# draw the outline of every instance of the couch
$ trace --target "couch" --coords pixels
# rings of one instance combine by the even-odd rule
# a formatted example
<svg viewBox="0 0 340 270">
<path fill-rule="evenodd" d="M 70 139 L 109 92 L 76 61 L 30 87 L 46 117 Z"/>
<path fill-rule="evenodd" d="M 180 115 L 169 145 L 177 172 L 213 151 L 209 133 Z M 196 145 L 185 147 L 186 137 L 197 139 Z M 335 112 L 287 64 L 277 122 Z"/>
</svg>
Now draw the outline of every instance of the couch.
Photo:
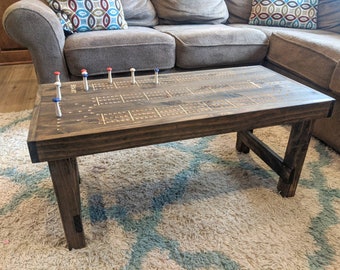
<svg viewBox="0 0 340 270">
<path fill-rule="evenodd" d="M 81 78 L 81 69 L 86 68 L 90 76 L 102 75 L 106 73 L 106 67 L 111 66 L 113 75 L 119 76 L 133 67 L 138 71 L 151 71 L 156 67 L 165 72 L 173 71 L 261 64 L 336 98 L 336 102 L 333 115 L 330 119 L 323 119 L 316 122 L 313 134 L 340 153 L 340 0 L 320 0 L 317 9 L 317 28 L 308 29 L 274 26 L 267 22 L 258 24 L 254 20 L 248 21 L 252 13 L 253 16 L 252 0 L 213 0 L 209 1 L 197 0 L 121 0 L 123 20 L 127 25 L 127 29 L 115 30 L 102 30 L 72 33 L 66 32 L 61 24 L 60 19 L 44 0 L 22 0 L 11 5 L 5 12 L 2 20 L 4 28 L 11 37 L 30 50 L 39 83 L 49 83 L 55 80 L 54 70 L 61 71 L 61 80 L 66 81 Z"/>
</svg>

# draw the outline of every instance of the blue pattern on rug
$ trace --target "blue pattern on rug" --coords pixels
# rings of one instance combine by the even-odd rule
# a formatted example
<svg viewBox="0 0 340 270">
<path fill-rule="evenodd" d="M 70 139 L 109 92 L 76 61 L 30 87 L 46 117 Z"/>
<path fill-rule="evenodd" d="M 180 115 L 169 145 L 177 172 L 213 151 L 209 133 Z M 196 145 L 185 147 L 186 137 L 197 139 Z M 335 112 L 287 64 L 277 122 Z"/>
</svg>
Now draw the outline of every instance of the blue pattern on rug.
<svg viewBox="0 0 340 270">
<path fill-rule="evenodd" d="M 322 207 L 322 210 L 318 216 L 312 219 L 312 223 L 309 231 L 316 241 L 320 249 L 313 255 L 309 255 L 309 259 L 310 269 L 315 269 L 315 270 L 326 267 L 331 263 L 335 256 L 335 252 L 331 245 L 327 241 L 326 232 L 329 227 L 340 222 L 334 209 L 333 203 L 335 199 L 340 199 L 340 189 L 332 189 L 326 186 L 326 179 L 321 170 L 324 167 L 330 164 L 331 159 L 327 151 L 327 147 L 321 143 L 316 146 L 316 148 L 321 158 L 316 162 L 309 163 L 308 165 L 312 172 L 312 181 L 306 181 L 306 179 L 300 179 L 299 185 L 318 190 L 319 194 L 319 201 Z"/>
<path fill-rule="evenodd" d="M 164 207 L 177 201 L 183 197 L 188 183 L 191 177 L 199 172 L 200 165 L 206 162 L 210 162 L 241 167 L 264 178 L 271 178 L 274 174 L 270 171 L 255 167 L 252 163 L 228 161 L 204 152 L 208 145 L 214 137 L 205 137 L 193 146 L 184 145 L 179 142 L 174 142 L 160 145 L 159 147 L 168 147 L 193 155 L 190 166 L 179 173 L 171 180 L 171 186 L 158 196 L 153 198 L 152 210 L 150 214 L 138 220 L 133 219 L 123 205 L 118 204 L 111 206 L 106 206 L 101 194 L 92 194 L 88 199 L 88 206 L 82 209 L 84 219 L 90 219 L 92 223 L 103 222 L 109 219 L 115 219 L 124 230 L 136 234 L 136 241 L 133 246 L 129 262 L 124 269 L 140 269 L 142 261 L 149 251 L 155 249 L 168 250 L 170 258 L 186 269 L 198 269 L 204 267 L 216 266 L 222 269 L 239 269 L 240 267 L 237 263 L 219 252 L 209 252 L 193 253 L 180 251 L 179 242 L 167 238 L 159 234 L 156 229 L 162 217 Z M 312 171 L 312 179 L 301 179 L 299 184 L 307 188 L 317 190 L 319 195 L 319 200 L 322 210 L 312 221 L 309 232 L 314 238 L 319 248 L 315 253 L 309 255 L 309 261 L 310 269 L 323 269 L 330 265 L 335 256 L 335 251 L 327 240 L 326 232 L 331 226 L 339 223 L 333 204 L 334 200 L 340 199 L 340 190 L 329 188 L 326 184 L 326 178 L 321 169 L 328 165 L 331 159 L 329 155 L 328 149 L 325 145 L 318 143 L 316 149 L 320 155 L 320 160 L 306 164 Z M 26 199 L 33 197 L 44 198 L 56 203 L 53 189 L 39 186 L 42 181 L 49 177 L 48 166 L 32 175 L 20 172 L 14 167 L 0 170 L 0 175 L 4 176 L 14 182 L 25 187 L 0 209 L 0 215 L 5 215 L 9 212 L 13 211 Z M 0 128 L 0 134 L 19 123 L 26 121 L 31 117 L 25 117 L 16 120 Z"/>
<path fill-rule="evenodd" d="M 117 205 L 104 209 L 104 204 L 100 195 L 92 196 L 89 202 L 88 210 L 92 222 L 101 221 L 106 219 L 106 217 L 117 220 L 124 230 L 136 234 L 136 243 L 133 245 L 131 257 L 128 264 L 124 269 L 141 269 L 142 260 L 151 250 L 158 249 L 169 251 L 170 258 L 186 269 L 198 269 L 203 267 L 216 266 L 223 267 L 223 269 L 239 269 L 240 265 L 218 252 L 205 252 L 199 253 L 181 252 L 179 246 L 178 242 L 167 238 L 159 234 L 156 229 L 162 217 L 162 210 L 166 205 L 171 204 L 180 199 L 184 195 L 187 184 L 191 177 L 199 172 L 199 167 L 202 163 L 212 159 L 216 160 L 223 161 L 209 154 L 204 154 L 204 151 L 213 137 L 200 138 L 200 141 L 192 147 L 188 146 L 184 146 L 179 142 L 163 144 L 161 146 L 171 147 L 188 153 L 195 154 L 191 161 L 190 166 L 176 175 L 172 181 L 171 187 L 166 189 L 163 194 L 153 198 L 152 213 L 138 220 L 129 217 L 128 212 L 122 205 Z M 92 210 L 98 210 L 98 212 L 103 214 L 92 213 Z"/>
<path fill-rule="evenodd" d="M 16 207 L 21 204 L 25 200 L 34 197 L 43 198 L 47 198 L 54 202 L 56 201 L 53 189 L 41 188 L 38 184 L 43 180 L 44 180 L 50 176 L 49 172 L 47 168 L 33 174 L 27 174 L 18 172 L 15 167 L 10 169 L 0 170 L 0 175 L 8 178 L 14 183 L 18 183 L 23 185 L 26 187 L 22 191 L 15 195 L 10 202 L 0 209 L 0 215 L 4 215 L 11 211 L 14 211 Z"/>
</svg>

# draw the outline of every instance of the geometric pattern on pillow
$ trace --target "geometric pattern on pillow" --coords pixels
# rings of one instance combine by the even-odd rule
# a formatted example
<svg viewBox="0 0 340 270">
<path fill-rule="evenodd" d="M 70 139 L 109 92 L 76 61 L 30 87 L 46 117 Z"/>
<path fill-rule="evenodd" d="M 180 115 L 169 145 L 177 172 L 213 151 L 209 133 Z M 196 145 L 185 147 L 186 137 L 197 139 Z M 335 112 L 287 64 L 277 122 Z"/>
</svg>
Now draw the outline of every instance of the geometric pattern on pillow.
<svg viewBox="0 0 340 270">
<path fill-rule="evenodd" d="M 317 22 L 318 0 L 253 0 L 251 13 L 249 19 L 249 24 L 255 25 L 276 26 L 293 28 L 312 29 L 317 29 Z"/>
<path fill-rule="evenodd" d="M 47 0 L 48 4 L 57 15 L 65 31 L 73 33 L 74 32 L 83 32 L 97 30 L 110 30 L 127 29 L 127 24 L 125 20 L 122 5 L 120 0 Z"/>
</svg>

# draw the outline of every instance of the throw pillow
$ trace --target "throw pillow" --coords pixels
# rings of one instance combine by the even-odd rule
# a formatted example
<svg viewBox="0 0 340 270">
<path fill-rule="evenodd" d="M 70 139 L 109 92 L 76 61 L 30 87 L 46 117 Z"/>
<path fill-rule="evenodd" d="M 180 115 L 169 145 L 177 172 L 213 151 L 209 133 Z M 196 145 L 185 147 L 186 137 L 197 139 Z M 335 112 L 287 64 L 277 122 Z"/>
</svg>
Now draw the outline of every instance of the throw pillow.
<svg viewBox="0 0 340 270">
<path fill-rule="evenodd" d="M 226 4 L 224 0 L 159 0 L 151 0 L 157 12 L 159 19 L 160 23 L 165 24 L 214 24 L 223 23 L 227 20 L 229 15 Z"/>
<path fill-rule="evenodd" d="M 249 19 L 249 24 L 255 25 L 259 25 L 274 26 L 295 28 L 312 29 L 317 29 L 317 20 L 318 0 L 253 0 L 251 13 Z"/>
<path fill-rule="evenodd" d="M 72 32 L 83 32 L 95 30 L 110 30 L 125 29 L 128 27 L 124 17 L 124 14 L 120 0 L 47 0 L 49 5 L 57 15 L 65 31 Z"/>
</svg>

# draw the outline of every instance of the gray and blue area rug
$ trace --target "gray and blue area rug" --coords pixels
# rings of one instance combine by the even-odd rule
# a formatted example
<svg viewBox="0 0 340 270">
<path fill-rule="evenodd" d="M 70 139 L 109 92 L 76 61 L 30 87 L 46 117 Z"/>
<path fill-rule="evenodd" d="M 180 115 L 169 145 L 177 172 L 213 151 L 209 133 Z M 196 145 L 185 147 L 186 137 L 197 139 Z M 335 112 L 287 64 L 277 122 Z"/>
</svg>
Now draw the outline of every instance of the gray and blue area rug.
<svg viewBox="0 0 340 270">
<path fill-rule="evenodd" d="M 0 149 L 1 153 L 0 174 L 0 269 L 201 269 L 340 269 L 340 156 L 313 138 L 310 146 L 296 195 L 292 198 L 282 198 L 276 191 L 278 176 L 274 173 L 252 153 L 248 155 L 237 153 L 235 149 L 235 133 L 170 143 L 89 156 L 78 158 L 82 181 L 81 186 L 82 209 L 87 245 L 84 249 L 68 251 L 46 162 L 31 165 L 26 144 L 30 115 L 29 110 L 20 113 L 0 114 Z M 289 127 L 272 127 L 254 131 L 274 149 L 283 155 L 289 132 Z"/>
</svg>

